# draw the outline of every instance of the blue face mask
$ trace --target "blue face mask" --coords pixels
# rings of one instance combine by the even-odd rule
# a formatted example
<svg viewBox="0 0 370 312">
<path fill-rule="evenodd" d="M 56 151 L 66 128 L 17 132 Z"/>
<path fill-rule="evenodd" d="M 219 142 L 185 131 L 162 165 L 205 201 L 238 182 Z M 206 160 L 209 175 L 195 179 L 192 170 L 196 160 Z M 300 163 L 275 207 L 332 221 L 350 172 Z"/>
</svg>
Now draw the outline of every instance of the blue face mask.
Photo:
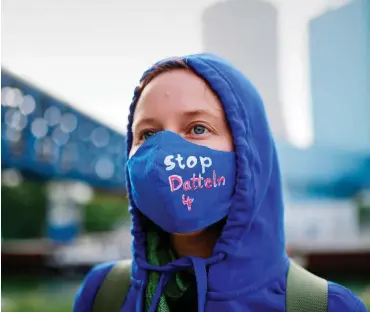
<svg viewBox="0 0 370 312">
<path fill-rule="evenodd" d="M 235 184 L 236 175 L 235 160 L 235 153 L 215 150 L 188 142 L 174 132 L 164 131 L 156 134 L 145 142 L 128 161 L 127 165 L 132 191 L 133 204 L 147 217 L 166 232 L 173 233 L 189 233 L 205 228 L 215 223 L 228 215 Z"/>
</svg>

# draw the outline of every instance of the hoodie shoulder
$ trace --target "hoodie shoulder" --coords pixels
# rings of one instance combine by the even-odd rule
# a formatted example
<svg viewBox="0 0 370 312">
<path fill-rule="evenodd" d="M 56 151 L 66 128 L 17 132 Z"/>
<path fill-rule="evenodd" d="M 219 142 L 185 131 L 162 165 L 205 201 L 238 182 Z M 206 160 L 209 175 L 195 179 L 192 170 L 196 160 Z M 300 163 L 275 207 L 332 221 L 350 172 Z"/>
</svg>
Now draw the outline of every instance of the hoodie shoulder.
<svg viewBox="0 0 370 312">
<path fill-rule="evenodd" d="M 349 311 L 354 312 L 368 312 L 367 308 L 361 300 L 353 293 L 348 289 L 338 284 L 329 281 L 329 285 L 328 304 L 329 312 L 345 312 Z"/>
<path fill-rule="evenodd" d="M 116 262 L 108 262 L 110 263 L 105 263 L 97 265 L 90 270 L 85 277 L 79 289 L 76 294 L 74 303 L 73 312 L 91 312 L 94 300 L 97 293 L 99 289 L 101 284 L 108 273 L 112 268 Z"/>
</svg>

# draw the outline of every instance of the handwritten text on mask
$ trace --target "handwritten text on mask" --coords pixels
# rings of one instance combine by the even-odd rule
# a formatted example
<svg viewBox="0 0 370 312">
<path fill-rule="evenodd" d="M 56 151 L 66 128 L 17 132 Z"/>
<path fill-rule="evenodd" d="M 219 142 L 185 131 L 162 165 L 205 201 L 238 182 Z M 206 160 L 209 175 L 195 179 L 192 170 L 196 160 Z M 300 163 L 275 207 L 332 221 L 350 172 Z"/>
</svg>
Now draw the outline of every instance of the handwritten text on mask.
<svg viewBox="0 0 370 312">
<path fill-rule="evenodd" d="M 186 160 L 179 154 L 177 154 L 176 157 L 173 155 L 169 155 L 165 157 L 164 162 L 167 171 L 171 171 L 176 168 L 176 164 L 181 169 L 190 168 L 190 169 L 200 166 L 201 172 L 197 174 L 193 172 L 192 176 L 185 180 L 183 178 L 181 175 L 170 175 L 168 178 L 171 192 L 174 192 L 182 188 L 184 192 L 203 188 L 208 189 L 225 186 L 226 181 L 224 176 L 217 177 L 216 170 L 213 170 L 211 177 L 205 177 L 203 176 L 208 168 L 212 168 L 212 159 L 209 157 L 201 157 L 189 156 Z M 183 194 L 181 198 L 183 204 L 187 206 L 188 210 L 191 211 L 194 198 L 190 198 L 190 197 Z"/>
</svg>

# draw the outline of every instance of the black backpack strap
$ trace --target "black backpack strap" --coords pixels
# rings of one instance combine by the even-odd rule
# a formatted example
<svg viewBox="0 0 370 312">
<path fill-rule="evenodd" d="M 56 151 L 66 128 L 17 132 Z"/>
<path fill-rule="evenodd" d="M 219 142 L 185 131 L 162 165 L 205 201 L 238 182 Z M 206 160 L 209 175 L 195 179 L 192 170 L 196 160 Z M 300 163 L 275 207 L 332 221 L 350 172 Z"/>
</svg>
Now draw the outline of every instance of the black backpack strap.
<svg viewBox="0 0 370 312">
<path fill-rule="evenodd" d="M 291 261 L 287 279 L 286 302 L 286 312 L 328 312 L 328 285 L 327 281 L 309 272 L 292 261 Z"/>
<path fill-rule="evenodd" d="M 93 312 L 119 312 L 128 292 L 130 285 L 131 266 L 132 260 L 128 259 L 117 262 L 115 266 L 111 269 L 103 281 L 97 294 L 94 301 L 93 308 Z"/>
</svg>

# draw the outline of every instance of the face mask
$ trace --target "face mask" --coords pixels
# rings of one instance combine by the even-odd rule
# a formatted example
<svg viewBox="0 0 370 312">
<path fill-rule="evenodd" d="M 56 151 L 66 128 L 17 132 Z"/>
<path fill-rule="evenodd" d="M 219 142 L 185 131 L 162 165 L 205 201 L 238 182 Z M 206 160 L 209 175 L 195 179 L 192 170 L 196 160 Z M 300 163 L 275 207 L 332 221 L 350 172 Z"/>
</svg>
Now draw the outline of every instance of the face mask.
<svg viewBox="0 0 370 312">
<path fill-rule="evenodd" d="M 156 134 L 147 140 L 128 161 L 127 168 L 131 185 L 133 204 L 147 217 L 166 232 L 173 233 L 187 233 L 196 231 L 212 225 L 228 215 L 235 184 L 236 175 L 235 164 L 235 153 L 215 150 L 188 142 L 174 132 L 164 131 Z"/>
</svg>

